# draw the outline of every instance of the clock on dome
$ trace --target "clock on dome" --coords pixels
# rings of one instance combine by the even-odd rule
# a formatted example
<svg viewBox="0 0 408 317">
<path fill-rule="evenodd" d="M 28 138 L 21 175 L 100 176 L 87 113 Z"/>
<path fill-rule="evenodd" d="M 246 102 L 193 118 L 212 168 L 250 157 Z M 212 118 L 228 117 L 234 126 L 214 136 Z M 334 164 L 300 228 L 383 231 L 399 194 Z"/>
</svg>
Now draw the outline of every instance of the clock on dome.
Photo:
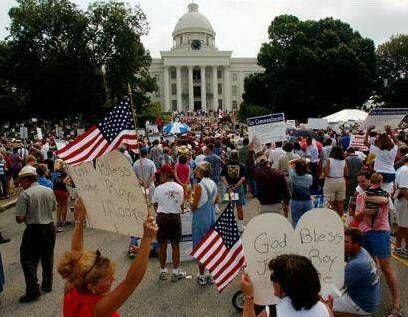
<svg viewBox="0 0 408 317">
<path fill-rule="evenodd" d="M 199 50 L 201 47 L 201 41 L 199 40 L 193 40 L 191 43 L 191 48 L 194 50 Z"/>
</svg>

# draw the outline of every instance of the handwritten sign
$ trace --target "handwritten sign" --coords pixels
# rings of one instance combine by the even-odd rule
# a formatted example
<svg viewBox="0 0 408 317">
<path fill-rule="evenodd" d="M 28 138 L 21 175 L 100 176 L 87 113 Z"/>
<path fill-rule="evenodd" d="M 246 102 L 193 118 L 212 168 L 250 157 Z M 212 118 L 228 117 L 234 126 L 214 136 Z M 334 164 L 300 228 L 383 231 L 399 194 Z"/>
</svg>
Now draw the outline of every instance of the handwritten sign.
<svg viewBox="0 0 408 317">
<path fill-rule="evenodd" d="M 365 127 L 375 126 L 377 129 L 384 130 L 386 125 L 388 125 L 392 128 L 397 128 L 399 125 L 408 114 L 408 108 L 378 108 L 370 110 L 370 111 L 365 122 Z"/>
<path fill-rule="evenodd" d="M 270 305 L 278 303 L 278 298 L 274 296 L 273 285 L 270 279 L 270 272 L 268 268 L 268 264 L 270 260 L 282 254 L 294 253 L 297 245 L 292 225 L 280 214 L 269 213 L 259 215 L 253 218 L 247 225 L 243 235 L 243 248 L 247 263 L 246 271 L 249 275 L 254 285 L 254 302 L 259 305 Z"/>
<path fill-rule="evenodd" d="M 77 166 L 68 166 L 68 172 L 78 189 L 79 196 L 82 198 L 87 209 L 87 216 L 89 224 L 93 228 L 141 237 L 143 233 L 143 223 L 147 215 L 147 207 L 138 181 L 133 170 L 126 157 L 119 152 L 114 151 L 97 160 L 94 168 L 93 162 L 87 162 Z"/>
<path fill-rule="evenodd" d="M 350 147 L 352 147 L 361 151 L 369 151 L 369 149 L 365 144 L 365 135 L 353 135 L 351 138 Z"/>
<path fill-rule="evenodd" d="M 318 208 L 307 212 L 301 217 L 295 230 L 286 218 L 278 214 L 262 214 L 252 219 L 248 224 L 243 235 L 243 247 L 247 262 L 247 271 L 254 284 L 254 302 L 259 305 L 268 305 L 275 304 L 279 301 L 274 295 L 268 264 L 270 260 L 282 254 L 299 254 L 309 258 L 319 273 L 322 286 L 322 294 L 333 294 L 335 289 L 339 289 L 343 286 L 344 278 L 344 231 L 343 224 L 339 216 L 332 210 L 325 208 Z"/>
<path fill-rule="evenodd" d="M 322 289 L 322 293 L 327 294 L 332 294 L 334 289 L 342 289 L 344 282 L 344 271 L 345 267 L 344 256 L 344 225 L 340 218 L 336 212 L 327 208 L 317 208 L 306 212 L 300 219 L 296 227 L 295 233 L 300 246 L 298 245 L 297 253 L 305 256 L 309 258 L 319 273 Z"/>
<path fill-rule="evenodd" d="M 286 140 L 286 128 L 285 117 L 284 113 L 277 113 L 263 116 L 247 118 L 248 130 L 250 141 L 256 137 L 260 140 L 261 144 L 271 143 Z"/>
</svg>

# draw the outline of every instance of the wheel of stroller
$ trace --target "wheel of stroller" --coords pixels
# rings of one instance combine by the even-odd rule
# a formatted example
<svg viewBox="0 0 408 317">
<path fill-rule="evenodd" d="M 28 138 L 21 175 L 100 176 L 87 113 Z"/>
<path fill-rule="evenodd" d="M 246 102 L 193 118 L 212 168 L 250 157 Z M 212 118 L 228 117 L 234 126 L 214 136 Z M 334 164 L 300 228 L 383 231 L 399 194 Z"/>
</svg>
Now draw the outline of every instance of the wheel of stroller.
<svg viewBox="0 0 408 317">
<path fill-rule="evenodd" d="M 243 292 L 242 291 L 238 291 L 233 295 L 232 299 L 232 303 L 235 309 L 236 309 L 241 312 L 241 310 L 242 312 L 244 307 L 245 301 L 245 296 Z"/>
</svg>

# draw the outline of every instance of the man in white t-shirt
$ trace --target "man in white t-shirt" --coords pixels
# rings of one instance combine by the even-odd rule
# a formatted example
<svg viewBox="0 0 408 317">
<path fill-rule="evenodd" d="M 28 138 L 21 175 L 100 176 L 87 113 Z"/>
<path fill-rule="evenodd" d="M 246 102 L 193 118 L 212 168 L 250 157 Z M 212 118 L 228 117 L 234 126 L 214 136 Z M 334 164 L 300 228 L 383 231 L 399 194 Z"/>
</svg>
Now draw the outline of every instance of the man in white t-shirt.
<svg viewBox="0 0 408 317">
<path fill-rule="evenodd" d="M 181 217 L 180 217 L 184 200 L 184 191 L 182 186 L 174 181 L 174 172 L 170 166 L 166 165 L 161 168 L 161 175 L 163 183 L 155 189 L 152 201 L 155 205 L 157 214 L 156 220 L 159 228 L 157 235 L 157 240 L 160 245 L 159 255 L 160 269 L 159 280 L 166 280 L 168 274 L 166 266 L 168 241 L 170 241 L 172 248 L 172 256 L 173 268 L 172 281 L 177 281 L 186 277 L 186 273 L 180 270 L 180 255 L 179 244 L 182 235 L 181 228 Z"/>
<path fill-rule="evenodd" d="M 286 153 L 282 148 L 282 141 L 281 143 L 280 141 L 275 143 L 275 149 L 270 150 L 269 153 L 268 159 L 272 164 L 272 168 L 273 168 L 277 169 L 279 165 L 279 161 Z"/>
</svg>

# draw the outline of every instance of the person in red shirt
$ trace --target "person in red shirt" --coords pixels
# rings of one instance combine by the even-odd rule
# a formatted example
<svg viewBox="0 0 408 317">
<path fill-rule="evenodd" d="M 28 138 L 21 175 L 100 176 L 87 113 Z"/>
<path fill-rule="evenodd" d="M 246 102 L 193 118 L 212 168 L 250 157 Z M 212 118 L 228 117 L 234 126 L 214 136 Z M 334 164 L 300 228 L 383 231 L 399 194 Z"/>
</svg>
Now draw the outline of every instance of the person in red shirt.
<svg viewBox="0 0 408 317">
<path fill-rule="evenodd" d="M 112 262 L 109 258 L 102 256 L 98 249 L 96 252 L 88 251 L 83 249 L 83 227 L 86 211 L 84 206 L 81 200 L 77 200 L 75 204 L 75 229 L 73 234 L 71 251 L 66 253 L 59 263 L 58 270 L 59 274 L 66 280 L 63 309 L 63 317 L 120 317 L 117 311 L 133 292 L 142 280 L 147 268 L 149 257 L 151 241 L 155 238 L 158 229 L 153 217 L 148 217 L 144 224 L 144 233 L 137 257 L 131 265 L 125 278 L 115 289 L 111 290 L 112 283 L 114 280 L 114 266 Z"/>
</svg>

